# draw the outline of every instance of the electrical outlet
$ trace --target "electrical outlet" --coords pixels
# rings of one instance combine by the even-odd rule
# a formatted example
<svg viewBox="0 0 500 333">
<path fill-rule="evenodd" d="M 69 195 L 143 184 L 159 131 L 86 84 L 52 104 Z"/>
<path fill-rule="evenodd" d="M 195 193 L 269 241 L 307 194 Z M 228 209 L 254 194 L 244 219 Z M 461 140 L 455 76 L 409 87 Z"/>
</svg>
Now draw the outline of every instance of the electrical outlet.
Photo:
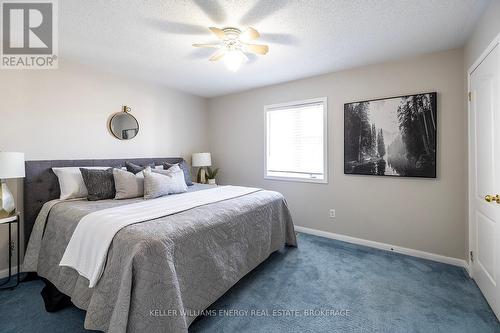
<svg viewBox="0 0 500 333">
<path fill-rule="evenodd" d="M 335 210 L 334 209 L 330 209 L 329 213 L 330 217 L 331 218 L 335 218 Z"/>
</svg>

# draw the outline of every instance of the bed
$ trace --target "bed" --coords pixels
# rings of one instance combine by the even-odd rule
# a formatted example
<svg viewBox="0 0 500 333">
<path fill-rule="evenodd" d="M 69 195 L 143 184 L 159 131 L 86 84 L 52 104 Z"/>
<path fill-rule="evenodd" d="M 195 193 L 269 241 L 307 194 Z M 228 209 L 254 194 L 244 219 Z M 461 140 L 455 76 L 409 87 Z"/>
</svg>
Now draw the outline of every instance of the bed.
<svg viewBox="0 0 500 333">
<path fill-rule="evenodd" d="M 31 238 L 24 264 L 25 270 L 34 271 L 53 285 L 62 293 L 70 297 L 73 304 L 86 311 L 85 328 L 110 332 L 186 332 L 190 324 L 199 314 L 228 290 L 240 279 L 266 259 L 270 254 L 286 245 L 297 246 L 292 220 L 286 202 L 281 194 L 271 191 L 260 190 L 236 197 L 192 208 L 184 211 L 124 227 L 114 237 L 108 251 L 103 272 L 95 287 L 89 289 L 89 280 L 71 268 L 58 265 L 80 219 L 89 214 L 113 207 L 132 205 L 143 199 L 89 201 L 83 200 L 65 201 L 53 200 L 59 197 L 57 179 L 51 171 L 51 167 L 74 166 L 122 166 L 126 160 L 77 160 L 73 161 L 26 161 L 25 200 L 25 240 Z M 177 158 L 126 159 L 137 164 L 146 165 L 152 163 L 160 164 L 165 161 L 175 163 L 181 160 Z M 210 191 L 210 186 L 195 184 L 184 195 L 198 191 Z M 41 235 L 38 245 L 33 239 L 37 233 Z"/>
</svg>

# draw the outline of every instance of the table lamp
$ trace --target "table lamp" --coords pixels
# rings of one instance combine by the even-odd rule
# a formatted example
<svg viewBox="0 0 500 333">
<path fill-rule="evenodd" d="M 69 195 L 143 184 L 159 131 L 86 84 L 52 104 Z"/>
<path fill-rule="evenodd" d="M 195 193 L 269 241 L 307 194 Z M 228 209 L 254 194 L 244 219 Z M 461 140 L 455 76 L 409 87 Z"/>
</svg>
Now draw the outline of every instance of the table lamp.
<svg viewBox="0 0 500 333">
<path fill-rule="evenodd" d="M 200 183 L 206 183 L 206 174 L 205 167 L 211 166 L 211 154 L 209 153 L 194 153 L 192 156 L 192 166 L 195 167 L 199 167 L 197 178 L 197 182 Z"/>
<path fill-rule="evenodd" d="M 6 179 L 19 178 L 24 178 L 25 174 L 24 153 L 12 152 L 0 152 L 0 218 L 6 218 L 14 215 L 16 210 L 15 201 L 13 196 L 6 183 Z"/>
</svg>

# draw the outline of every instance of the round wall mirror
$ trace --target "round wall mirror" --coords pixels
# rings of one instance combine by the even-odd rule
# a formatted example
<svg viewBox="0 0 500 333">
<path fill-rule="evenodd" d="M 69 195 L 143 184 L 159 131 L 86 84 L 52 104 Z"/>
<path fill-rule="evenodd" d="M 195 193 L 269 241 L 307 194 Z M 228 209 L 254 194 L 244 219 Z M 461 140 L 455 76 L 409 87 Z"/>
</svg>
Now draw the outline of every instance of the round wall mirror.
<svg viewBox="0 0 500 333">
<path fill-rule="evenodd" d="M 139 130 L 139 124 L 136 118 L 130 114 L 130 107 L 124 106 L 123 111 L 118 113 L 114 114 L 110 120 L 109 125 L 110 130 L 113 135 L 117 138 L 121 140 L 129 140 L 133 138 L 138 134 Z"/>
</svg>

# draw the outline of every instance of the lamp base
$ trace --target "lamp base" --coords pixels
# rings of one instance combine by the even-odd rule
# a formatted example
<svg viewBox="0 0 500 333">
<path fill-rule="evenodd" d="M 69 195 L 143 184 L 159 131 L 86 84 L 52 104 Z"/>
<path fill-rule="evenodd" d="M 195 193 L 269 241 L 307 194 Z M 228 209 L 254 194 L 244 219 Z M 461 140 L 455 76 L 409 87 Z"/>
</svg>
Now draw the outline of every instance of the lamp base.
<svg viewBox="0 0 500 333">
<path fill-rule="evenodd" d="M 0 184 L 0 218 L 4 218 L 12 216 L 15 214 L 15 208 L 16 210 L 14 198 L 11 192 L 7 186 L 6 181 L 1 179 Z"/>
<path fill-rule="evenodd" d="M 199 183 L 205 184 L 206 182 L 206 172 L 204 168 L 205 167 L 200 167 L 198 171 L 197 180 L 198 184 Z"/>
</svg>

